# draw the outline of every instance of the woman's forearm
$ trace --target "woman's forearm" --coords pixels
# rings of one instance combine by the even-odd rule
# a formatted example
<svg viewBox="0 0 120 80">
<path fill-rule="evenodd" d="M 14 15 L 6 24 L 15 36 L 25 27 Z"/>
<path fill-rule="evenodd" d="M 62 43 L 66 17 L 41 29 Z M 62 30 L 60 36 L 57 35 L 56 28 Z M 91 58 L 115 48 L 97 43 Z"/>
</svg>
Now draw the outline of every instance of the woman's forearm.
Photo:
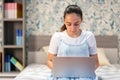
<svg viewBox="0 0 120 80">
<path fill-rule="evenodd" d="M 53 66 L 52 61 L 48 60 L 47 64 L 50 69 L 52 69 Z"/>
<path fill-rule="evenodd" d="M 48 57 L 47 64 L 50 69 L 54 68 L 53 67 L 53 62 L 52 64 L 53 58 L 57 55 L 49 53 L 48 52 Z"/>
<path fill-rule="evenodd" d="M 92 55 L 90 56 L 96 58 L 95 70 L 96 69 L 99 67 L 98 55 L 96 54 L 97 55 Z"/>
</svg>

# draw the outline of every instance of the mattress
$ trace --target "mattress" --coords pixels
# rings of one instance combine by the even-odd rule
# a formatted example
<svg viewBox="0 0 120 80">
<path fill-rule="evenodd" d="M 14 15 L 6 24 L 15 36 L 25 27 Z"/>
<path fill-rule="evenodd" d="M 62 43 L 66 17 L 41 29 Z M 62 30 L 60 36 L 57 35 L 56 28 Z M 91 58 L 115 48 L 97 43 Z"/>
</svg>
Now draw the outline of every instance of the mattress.
<svg viewBox="0 0 120 80">
<path fill-rule="evenodd" d="M 14 80 L 48 80 L 48 78 L 50 75 L 51 71 L 46 65 L 36 64 L 32 64 L 28 66 L 21 72 L 20 73 Z M 103 80 L 120 80 L 120 65 L 116 64 L 109 66 L 102 66 L 98 67 L 96 71 L 95 70 L 96 75 L 102 79 Z"/>
</svg>

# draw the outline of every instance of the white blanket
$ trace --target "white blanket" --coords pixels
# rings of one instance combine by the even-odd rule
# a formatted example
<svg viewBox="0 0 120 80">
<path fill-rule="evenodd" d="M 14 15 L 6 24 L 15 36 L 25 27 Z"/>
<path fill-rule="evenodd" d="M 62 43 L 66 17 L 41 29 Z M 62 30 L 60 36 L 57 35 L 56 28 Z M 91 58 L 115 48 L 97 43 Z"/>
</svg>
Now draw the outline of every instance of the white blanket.
<svg viewBox="0 0 120 80">
<path fill-rule="evenodd" d="M 102 78 L 102 80 L 120 80 L 120 65 L 116 64 L 109 66 L 100 66 L 96 71 L 96 75 Z"/>
<path fill-rule="evenodd" d="M 28 66 L 13 80 L 48 80 L 48 78 L 50 75 L 51 70 L 45 65 L 37 64 L 32 64 Z M 101 80 L 120 80 L 120 65 L 116 64 L 117 65 L 105 66 L 100 66 L 96 71 L 96 75 L 101 78 L 103 79 Z"/>
</svg>

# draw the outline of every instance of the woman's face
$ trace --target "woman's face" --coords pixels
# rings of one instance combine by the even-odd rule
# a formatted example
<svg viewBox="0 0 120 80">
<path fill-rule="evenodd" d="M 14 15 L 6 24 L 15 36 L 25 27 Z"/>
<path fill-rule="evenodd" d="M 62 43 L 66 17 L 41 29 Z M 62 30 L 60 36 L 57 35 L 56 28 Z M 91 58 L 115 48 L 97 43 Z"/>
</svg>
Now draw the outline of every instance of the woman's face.
<svg viewBox="0 0 120 80">
<path fill-rule="evenodd" d="M 79 31 L 80 25 L 82 21 L 81 17 L 79 16 L 75 13 L 69 13 L 71 14 L 66 14 L 64 21 L 64 23 L 66 26 L 68 32 L 73 33 L 77 33 L 75 32 Z"/>
</svg>

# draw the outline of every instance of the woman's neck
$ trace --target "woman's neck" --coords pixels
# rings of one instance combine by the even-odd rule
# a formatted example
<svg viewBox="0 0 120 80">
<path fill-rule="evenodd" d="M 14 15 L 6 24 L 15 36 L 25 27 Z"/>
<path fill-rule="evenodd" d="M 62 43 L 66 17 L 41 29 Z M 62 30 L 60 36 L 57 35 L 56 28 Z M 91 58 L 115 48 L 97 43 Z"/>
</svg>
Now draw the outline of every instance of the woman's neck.
<svg viewBox="0 0 120 80">
<path fill-rule="evenodd" d="M 73 33 L 67 30 L 66 31 L 68 35 L 69 36 L 73 38 L 75 38 L 81 35 L 82 30 L 80 28 L 77 32 Z"/>
</svg>

